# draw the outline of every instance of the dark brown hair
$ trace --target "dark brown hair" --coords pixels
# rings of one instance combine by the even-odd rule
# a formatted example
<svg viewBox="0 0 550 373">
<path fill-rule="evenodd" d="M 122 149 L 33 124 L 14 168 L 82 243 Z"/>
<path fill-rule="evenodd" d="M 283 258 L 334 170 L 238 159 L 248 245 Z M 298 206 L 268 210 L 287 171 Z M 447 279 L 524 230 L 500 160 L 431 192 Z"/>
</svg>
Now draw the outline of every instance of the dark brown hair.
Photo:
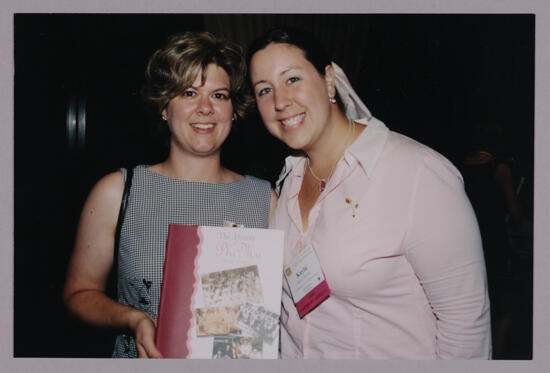
<svg viewBox="0 0 550 373">
<path fill-rule="evenodd" d="M 246 58 L 248 66 L 252 58 L 255 53 L 273 43 L 282 43 L 296 46 L 303 51 L 305 57 L 315 68 L 321 76 L 325 76 L 325 67 L 331 64 L 332 59 L 320 42 L 312 33 L 303 29 L 288 27 L 277 27 L 267 31 L 267 32 L 253 41 L 247 52 Z"/>
</svg>

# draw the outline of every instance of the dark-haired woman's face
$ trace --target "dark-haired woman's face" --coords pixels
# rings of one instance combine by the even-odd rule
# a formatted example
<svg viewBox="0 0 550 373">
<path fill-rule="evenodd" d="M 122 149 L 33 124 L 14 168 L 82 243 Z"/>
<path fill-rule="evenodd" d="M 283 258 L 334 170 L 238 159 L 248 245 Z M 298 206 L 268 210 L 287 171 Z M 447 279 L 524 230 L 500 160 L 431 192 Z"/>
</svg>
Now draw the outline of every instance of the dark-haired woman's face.
<svg viewBox="0 0 550 373">
<path fill-rule="evenodd" d="M 318 145 L 329 122 L 331 111 L 328 90 L 328 80 L 317 72 L 314 66 L 306 59 L 302 50 L 294 45 L 279 43 L 273 43 L 255 53 L 250 61 L 250 75 L 258 108 L 263 121 L 270 133 L 294 149 L 300 149 L 307 152 Z"/>
</svg>

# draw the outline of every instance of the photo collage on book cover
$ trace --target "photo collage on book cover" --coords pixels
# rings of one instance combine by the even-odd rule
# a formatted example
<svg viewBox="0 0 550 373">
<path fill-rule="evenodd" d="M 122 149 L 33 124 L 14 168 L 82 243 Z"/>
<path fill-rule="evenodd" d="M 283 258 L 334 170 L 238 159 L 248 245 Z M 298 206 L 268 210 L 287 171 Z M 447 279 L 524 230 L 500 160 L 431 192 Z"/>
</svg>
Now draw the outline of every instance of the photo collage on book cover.
<svg viewBox="0 0 550 373">
<path fill-rule="evenodd" d="M 258 359 L 262 357 L 264 343 L 272 345 L 278 334 L 278 315 L 268 310 L 263 307 L 263 294 L 257 265 L 243 267 L 204 274 L 201 279 L 205 307 L 196 310 L 197 337 L 214 337 L 212 359 Z"/>
</svg>

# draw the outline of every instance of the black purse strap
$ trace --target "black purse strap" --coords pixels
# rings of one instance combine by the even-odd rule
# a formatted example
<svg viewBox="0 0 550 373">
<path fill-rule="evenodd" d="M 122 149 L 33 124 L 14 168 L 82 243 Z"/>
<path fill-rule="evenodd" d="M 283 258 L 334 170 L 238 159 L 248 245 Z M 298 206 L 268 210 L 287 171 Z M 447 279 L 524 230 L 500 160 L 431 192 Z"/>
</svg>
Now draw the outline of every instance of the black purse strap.
<svg viewBox="0 0 550 373">
<path fill-rule="evenodd" d="M 123 224 L 128 202 L 128 196 L 129 196 L 132 183 L 133 173 L 133 167 L 131 167 L 126 169 L 126 177 L 124 185 L 124 189 L 122 197 L 115 233 L 114 249 L 113 260 L 113 275 L 115 283 L 118 281 L 118 260 L 119 246 L 121 230 Z"/>
</svg>

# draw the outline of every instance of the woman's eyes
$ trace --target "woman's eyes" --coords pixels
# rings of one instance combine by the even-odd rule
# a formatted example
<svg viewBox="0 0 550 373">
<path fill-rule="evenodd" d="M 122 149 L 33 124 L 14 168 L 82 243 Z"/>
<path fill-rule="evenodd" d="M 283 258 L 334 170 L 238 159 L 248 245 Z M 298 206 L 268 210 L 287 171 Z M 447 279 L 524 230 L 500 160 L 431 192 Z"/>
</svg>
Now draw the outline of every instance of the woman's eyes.
<svg viewBox="0 0 550 373">
<path fill-rule="evenodd" d="M 213 97 L 217 99 L 225 100 L 229 99 L 229 95 L 225 93 L 216 92 L 218 93 L 214 93 Z"/>
<path fill-rule="evenodd" d="M 220 92 L 214 92 L 211 97 L 222 100 L 228 100 L 230 97 L 228 93 Z M 193 97 L 197 96 L 197 92 L 196 92 L 192 90 L 187 90 L 189 91 L 184 91 L 182 94 L 182 96 L 187 97 Z"/>
<path fill-rule="evenodd" d="M 260 89 L 257 94 L 258 97 L 260 97 L 270 92 L 271 90 L 271 88 L 265 87 L 267 88 Z"/>
<path fill-rule="evenodd" d="M 260 97 L 271 92 L 273 88 L 267 87 L 259 90 L 256 95 L 258 96 L 256 97 Z M 286 80 L 287 85 L 288 84 L 292 84 L 295 83 L 301 79 L 298 77 L 291 77 Z"/>
</svg>

